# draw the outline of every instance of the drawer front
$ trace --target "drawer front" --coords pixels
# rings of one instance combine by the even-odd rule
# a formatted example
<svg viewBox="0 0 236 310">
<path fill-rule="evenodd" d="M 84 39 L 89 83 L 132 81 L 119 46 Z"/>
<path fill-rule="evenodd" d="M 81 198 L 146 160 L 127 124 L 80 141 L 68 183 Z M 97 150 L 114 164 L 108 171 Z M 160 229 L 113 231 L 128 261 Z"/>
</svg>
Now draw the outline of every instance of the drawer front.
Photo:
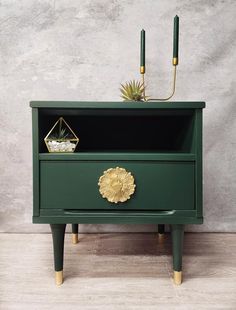
<svg viewBox="0 0 236 310">
<path fill-rule="evenodd" d="M 41 161 L 40 166 L 40 207 L 44 208 L 63 209 L 67 210 L 76 209 L 85 210 L 89 209 L 122 210 L 194 210 L 194 162 L 144 162 L 108 161 L 104 162 L 86 161 Z M 99 191 L 98 180 L 105 170 L 117 167 L 124 168 L 133 175 L 136 187 L 134 192 L 128 200 L 124 202 L 113 203 L 102 197 Z"/>
</svg>

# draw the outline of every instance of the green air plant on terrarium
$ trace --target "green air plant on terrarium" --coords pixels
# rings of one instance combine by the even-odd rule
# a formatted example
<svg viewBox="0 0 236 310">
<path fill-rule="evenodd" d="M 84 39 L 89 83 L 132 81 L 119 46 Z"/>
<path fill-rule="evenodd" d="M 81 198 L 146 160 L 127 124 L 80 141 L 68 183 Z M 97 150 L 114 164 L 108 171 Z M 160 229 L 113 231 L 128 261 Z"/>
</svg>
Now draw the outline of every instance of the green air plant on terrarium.
<svg viewBox="0 0 236 310">
<path fill-rule="evenodd" d="M 55 134 L 50 135 L 50 137 L 49 138 L 53 140 L 66 140 L 66 139 L 69 135 L 69 133 L 66 133 L 66 128 L 60 128 L 59 131 L 54 133 Z"/>
<path fill-rule="evenodd" d="M 124 100 L 125 101 L 144 101 L 145 97 L 144 98 L 144 93 L 145 87 L 143 83 L 139 81 L 132 80 L 130 81 L 125 83 L 124 86 L 122 83 L 121 86 L 120 90 L 121 92 L 121 96 Z"/>
<path fill-rule="evenodd" d="M 79 140 L 78 138 L 66 122 L 63 117 L 60 117 L 56 123 L 54 125 L 47 135 L 44 140 L 48 149 L 49 152 L 64 152 L 68 153 L 70 152 L 74 152 Z"/>
</svg>

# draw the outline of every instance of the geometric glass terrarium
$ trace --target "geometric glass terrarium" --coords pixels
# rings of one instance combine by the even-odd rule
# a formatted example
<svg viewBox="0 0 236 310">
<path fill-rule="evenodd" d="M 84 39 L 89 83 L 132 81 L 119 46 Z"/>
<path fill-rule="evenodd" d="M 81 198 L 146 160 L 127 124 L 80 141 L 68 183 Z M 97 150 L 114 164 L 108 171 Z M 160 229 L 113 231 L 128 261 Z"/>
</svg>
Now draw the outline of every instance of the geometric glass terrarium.
<svg viewBox="0 0 236 310">
<path fill-rule="evenodd" d="M 65 118 L 61 117 L 57 121 L 44 139 L 46 145 L 49 152 L 60 152 L 69 153 L 74 152 L 77 145 L 79 141 L 79 139 L 64 119 Z"/>
</svg>

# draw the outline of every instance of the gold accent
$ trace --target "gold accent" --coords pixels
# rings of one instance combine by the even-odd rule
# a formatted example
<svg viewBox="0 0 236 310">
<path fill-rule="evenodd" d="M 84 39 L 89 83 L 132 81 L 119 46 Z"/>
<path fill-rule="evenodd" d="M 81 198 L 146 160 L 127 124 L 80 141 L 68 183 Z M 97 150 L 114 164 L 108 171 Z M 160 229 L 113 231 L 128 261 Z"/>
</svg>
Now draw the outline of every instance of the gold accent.
<svg viewBox="0 0 236 310">
<path fill-rule="evenodd" d="M 99 184 L 99 191 L 103 198 L 105 198 L 110 202 L 116 203 L 120 202 L 124 202 L 129 199 L 130 199 L 130 196 L 134 193 L 136 185 L 134 183 L 134 177 L 130 174 L 132 173 L 128 172 L 123 168 L 115 167 L 117 168 L 111 168 L 105 171 L 104 171 L 103 175 L 99 178 L 98 186 Z"/>
<path fill-rule="evenodd" d="M 172 60 L 173 67 L 174 66 L 178 65 L 178 57 L 174 57 Z"/>
<path fill-rule="evenodd" d="M 145 66 L 140 66 L 140 74 L 144 74 L 145 72 Z"/>
<path fill-rule="evenodd" d="M 163 234 L 158 233 L 158 241 L 159 245 L 163 245 L 165 240 L 165 235 Z"/>
<path fill-rule="evenodd" d="M 143 96 L 145 103 L 147 100 L 145 93 L 145 74 L 144 73 L 140 75 L 142 75 L 143 92 Z"/>
<path fill-rule="evenodd" d="M 56 271 L 55 274 L 55 280 L 57 286 L 58 284 L 58 286 L 62 284 L 63 282 L 63 270 L 61 271 Z"/>
<path fill-rule="evenodd" d="M 176 85 L 176 78 L 177 68 L 176 70 L 177 66 L 175 65 L 174 64 L 173 77 L 173 83 L 172 92 L 170 96 L 165 98 L 158 98 L 146 99 L 146 101 L 166 101 L 173 97 L 174 93 L 175 93 Z"/>
<path fill-rule="evenodd" d="M 176 285 L 180 285 L 182 282 L 182 271 L 174 271 L 174 282 Z"/>
<path fill-rule="evenodd" d="M 73 244 L 77 244 L 79 242 L 78 238 L 78 234 L 76 233 L 72 233 L 72 242 Z"/>
<path fill-rule="evenodd" d="M 71 128 L 68 124 L 64 119 L 63 117 L 60 117 L 57 121 L 53 126 L 44 139 L 46 145 L 49 152 L 56 152 L 51 150 L 48 144 L 48 142 L 53 141 L 63 142 L 70 141 L 76 142 L 75 145 L 74 150 L 75 150 L 77 145 L 79 141 L 79 139 Z M 64 122 L 69 130 L 70 130 L 74 137 L 75 138 L 55 139 L 51 139 L 50 136 L 54 129 L 57 125 L 60 122 L 61 125 L 63 121 Z M 59 152 L 63 152 L 67 153 L 64 151 L 56 151 Z M 73 150 L 72 152 L 74 152 Z"/>
<path fill-rule="evenodd" d="M 158 238 L 160 239 L 164 239 L 164 233 L 158 233 Z"/>
</svg>

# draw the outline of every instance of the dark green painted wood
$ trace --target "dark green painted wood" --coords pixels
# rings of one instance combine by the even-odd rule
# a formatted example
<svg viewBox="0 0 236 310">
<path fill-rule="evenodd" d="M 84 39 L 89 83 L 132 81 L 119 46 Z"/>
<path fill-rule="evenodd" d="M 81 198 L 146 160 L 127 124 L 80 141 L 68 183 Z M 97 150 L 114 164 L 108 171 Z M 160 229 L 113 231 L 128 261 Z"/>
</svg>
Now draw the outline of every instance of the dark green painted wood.
<svg viewBox="0 0 236 310">
<path fill-rule="evenodd" d="M 92 152 L 94 153 L 88 152 L 80 152 L 78 149 L 78 153 L 70 153 L 66 154 L 60 153 L 43 153 L 39 154 L 39 160 L 44 161 L 85 161 L 85 160 L 92 161 L 99 161 L 97 160 L 108 161 L 116 160 L 123 161 L 150 161 L 148 162 L 157 161 L 195 161 L 196 157 L 194 153 L 174 153 L 168 152 L 170 153 L 150 152 Z"/>
<path fill-rule="evenodd" d="M 176 225 L 171 225 L 172 244 L 173 260 L 173 270 L 176 271 L 182 271 L 182 256 L 183 248 L 184 230 L 184 225 L 178 225 L 174 224 Z"/>
<path fill-rule="evenodd" d="M 32 145 L 33 147 L 33 216 L 39 216 L 39 149 L 38 144 L 39 146 L 38 139 L 39 136 L 38 131 L 38 109 L 34 108 L 32 110 L 32 135 L 33 141 Z"/>
<path fill-rule="evenodd" d="M 77 234 L 78 234 L 78 224 L 72 224 L 72 233 Z"/>
<path fill-rule="evenodd" d="M 33 223 L 50 223 L 53 238 L 55 271 L 61 271 L 63 267 L 64 237 L 67 222 L 72 224 L 72 231 L 77 234 L 78 228 L 78 223 L 95 224 L 157 224 L 159 233 L 164 233 L 164 224 L 170 224 L 172 233 L 173 259 L 174 271 L 182 271 L 182 256 L 184 229 L 184 224 L 199 224 L 203 223 L 202 210 L 202 110 L 205 106 L 205 102 L 105 102 L 31 101 L 33 125 L 33 190 L 34 196 Z M 137 187 L 135 193 L 129 201 L 115 205 L 102 198 L 98 190 L 98 180 L 104 170 L 117 166 L 124 167 L 133 174 Z M 64 116 L 75 131 L 79 133 L 80 142 L 75 154 L 48 154 L 43 139 L 59 116 Z"/>
<path fill-rule="evenodd" d="M 112 214 L 114 216 L 126 216 L 124 215 L 130 216 L 133 214 L 135 215 L 146 216 L 149 214 L 153 216 L 156 214 L 159 217 L 173 217 L 180 218 L 184 217 L 189 218 L 195 218 L 196 216 L 196 210 L 158 210 L 151 211 L 139 210 L 130 210 L 132 211 L 122 210 L 116 209 L 111 211 L 109 210 L 93 210 L 71 209 L 67 210 L 61 209 L 40 209 L 40 215 L 43 216 L 65 216 L 65 217 L 69 214 L 70 216 L 73 215 L 76 217 L 76 215 L 84 215 L 88 216 L 101 214 L 101 216 L 106 215 Z"/>
<path fill-rule="evenodd" d="M 82 162 L 64 161 L 41 161 L 40 168 L 40 204 L 41 208 L 81 209 L 132 210 L 189 210 L 194 209 L 194 163 L 190 162 L 151 162 L 153 163 L 143 162 L 139 163 L 114 161 L 106 162 L 90 162 L 86 161 Z M 98 184 L 99 178 L 106 169 L 118 167 L 124 168 L 134 176 L 136 187 L 135 192 L 128 201 L 121 203 L 114 204 L 109 202 L 100 195 Z"/>
<path fill-rule="evenodd" d="M 87 116 L 94 118 L 96 116 L 103 119 L 106 117 L 116 116 L 123 117 L 127 116 L 129 117 L 133 116 L 135 117 L 139 116 L 146 117 L 157 116 L 161 116 L 165 117 L 173 115 L 178 116 L 191 116 L 197 108 L 198 104 L 195 108 L 186 106 L 182 108 L 170 108 L 172 107 L 166 108 L 160 107 L 155 106 L 147 108 L 140 107 L 134 108 L 135 103 L 128 107 L 126 106 L 118 106 L 114 108 L 112 103 L 112 108 L 100 108 L 100 107 L 92 109 L 93 108 L 68 108 L 64 107 L 52 108 L 47 107 L 39 108 L 39 114 L 40 118 L 42 118 L 44 122 L 44 126 L 46 125 L 45 121 L 50 118 L 50 125 L 52 119 L 56 121 L 60 116 L 64 116 L 64 118 L 68 119 L 68 117 L 75 117 L 80 119 Z"/>
<path fill-rule="evenodd" d="M 41 215 L 38 217 L 33 217 L 33 223 L 64 223 L 97 224 L 156 224 L 160 223 L 165 224 L 202 224 L 204 219 L 191 216 L 187 216 L 183 214 L 182 216 L 178 215 L 177 211 L 169 211 L 169 214 L 166 210 L 162 213 L 147 211 L 149 212 L 139 212 L 135 211 L 129 212 L 128 211 L 118 212 L 110 211 L 105 213 L 100 210 L 88 212 L 79 210 L 75 210 L 75 212 L 71 212 L 67 211 L 62 215 L 54 214 L 56 215 Z"/>
<path fill-rule="evenodd" d="M 50 224 L 51 229 L 52 233 L 53 242 L 54 258 L 54 265 L 55 271 L 59 271 L 63 270 L 64 250 L 64 240 L 65 234 L 66 224 Z"/>
<path fill-rule="evenodd" d="M 148 214 L 145 217 L 141 215 L 139 217 L 135 214 L 129 216 L 125 215 L 122 216 L 111 213 L 109 215 L 105 216 L 101 214 L 96 214 L 96 212 L 92 212 L 94 213 L 90 216 L 66 216 L 62 217 L 58 216 L 47 216 L 33 217 L 33 223 L 36 224 L 49 224 L 47 223 L 58 224 L 65 223 L 69 224 L 73 223 L 86 224 L 156 224 L 160 223 L 169 224 L 203 224 L 203 218 L 179 217 L 169 217 L 159 216 L 155 214 L 154 215 Z"/>
<path fill-rule="evenodd" d="M 160 234 L 164 234 L 165 232 L 165 225 L 163 224 L 159 224 L 158 227 L 158 233 Z"/>
<path fill-rule="evenodd" d="M 99 102 L 93 101 L 31 101 L 30 104 L 31 107 L 40 108 L 64 108 L 68 109 L 72 108 L 87 109 L 114 109 L 121 108 L 128 109 L 126 108 L 133 109 L 145 109 L 143 110 L 152 109 L 188 109 L 205 108 L 205 102 L 196 101 L 192 101 L 184 102 L 180 101 L 170 102 L 172 101 L 164 102 L 147 102 L 149 103 L 141 102 L 120 102 L 122 101 L 114 102 L 109 102 L 103 101 Z"/>
<path fill-rule="evenodd" d="M 48 162 L 65 162 L 69 161 L 73 162 L 77 161 L 82 163 L 87 161 L 87 163 L 94 161 L 94 163 L 106 161 L 110 163 L 118 162 L 121 164 L 125 164 L 131 161 L 135 164 L 141 164 L 145 162 L 151 164 L 158 162 L 160 163 L 175 162 L 182 165 L 182 161 L 187 162 L 191 162 L 195 167 L 194 173 L 195 177 L 194 186 L 195 184 L 194 199 L 196 203 L 192 212 L 196 212 L 190 216 L 181 215 L 184 221 L 202 223 L 202 195 L 201 184 L 202 180 L 201 169 L 201 128 L 202 116 L 201 108 L 205 107 L 205 102 L 171 102 L 165 103 L 155 102 L 149 103 L 144 106 L 143 103 L 105 102 L 44 102 L 36 101 L 31 103 L 31 106 L 39 107 L 39 109 L 34 109 L 33 116 L 39 110 L 40 118 L 40 123 L 38 123 L 38 117 L 33 119 L 33 135 L 34 153 L 38 153 L 38 129 L 42 130 L 42 128 L 45 124 L 45 119 L 50 115 L 55 115 L 55 120 L 64 110 L 68 115 L 72 112 L 74 116 L 82 114 L 91 115 L 97 113 L 99 117 L 103 114 L 109 116 L 113 113 L 117 114 L 121 117 L 126 114 L 131 116 L 139 111 L 147 117 L 149 117 L 149 110 L 153 113 L 158 113 L 159 116 L 175 115 L 177 117 L 183 115 L 190 115 L 191 109 L 194 113 L 193 122 L 182 132 L 185 133 L 185 140 L 183 140 L 183 144 L 191 145 L 188 152 L 159 152 L 153 152 L 149 151 L 141 152 L 123 150 L 119 152 L 86 152 L 82 152 L 71 154 L 46 154 L 41 153 L 34 155 L 35 161 Z M 41 211 L 39 217 L 39 196 L 37 199 L 37 184 L 39 177 L 39 173 L 37 176 L 37 165 L 34 165 L 34 195 L 34 221 L 41 222 L 40 216 L 43 216 L 42 221 L 48 220 L 51 221 L 53 216 L 57 216 L 56 221 L 62 222 L 63 218 L 68 219 L 68 215 L 63 214 L 59 211 L 58 206 L 55 208 L 56 214 L 52 215 L 47 215 L 41 205 Z M 175 217 L 179 224 L 179 218 L 176 212 L 171 215 L 171 221 L 174 221 Z M 114 222 L 118 221 L 123 223 L 124 217 L 114 218 Z M 89 221 L 90 216 L 83 215 L 83 221 Z M 153 220 L 160 223 L 160 214 Z M 161 215 L 164 220 L 168 221 L 170 215 L 167 216 Z M 73 213 L 73 224 L 75 219 L 77 215 Z M 142 221 L 141 217 L 137 217 L 138 222 Z M 40 140 L 44 136 L 40 133 Z M 109 218 L 105 216 L 105 222 Z M 98 221 L 104 216 L 102 214 Z M 128 221 L 133 222 L 129 217 Z M 112 216 L 118 216 L 113 214 Z"/>
<path fill-rule="evenodd" d="M 196 123 L 196 130 L 195 128 L 196 136 L 196 157 L 197 157 L 195 169 L 196 170 L 195 174 L 196 190 L 196 196 L 197 216 L 202 218 L 203 214 L 203 199 L 202 170 L 203 169 L 202 164 L 202 110 L 198 108 L 195 112 L 196 116 L 195 125 Z"/>
<path fill-rule="evenodd" d="M 176 137 L 177 141 L 182 144 L 180 149 L 186 152 L 186 155 L 195 154 L 196 150 L 196 142 L 194 138 L 194 134 L 195 116 L 195 111 L 197 110 L 194 110 L 194 112 L 188 120 L 186 124 L 182 128 L 182 133 L 177 136 Z"/>
</svg>

